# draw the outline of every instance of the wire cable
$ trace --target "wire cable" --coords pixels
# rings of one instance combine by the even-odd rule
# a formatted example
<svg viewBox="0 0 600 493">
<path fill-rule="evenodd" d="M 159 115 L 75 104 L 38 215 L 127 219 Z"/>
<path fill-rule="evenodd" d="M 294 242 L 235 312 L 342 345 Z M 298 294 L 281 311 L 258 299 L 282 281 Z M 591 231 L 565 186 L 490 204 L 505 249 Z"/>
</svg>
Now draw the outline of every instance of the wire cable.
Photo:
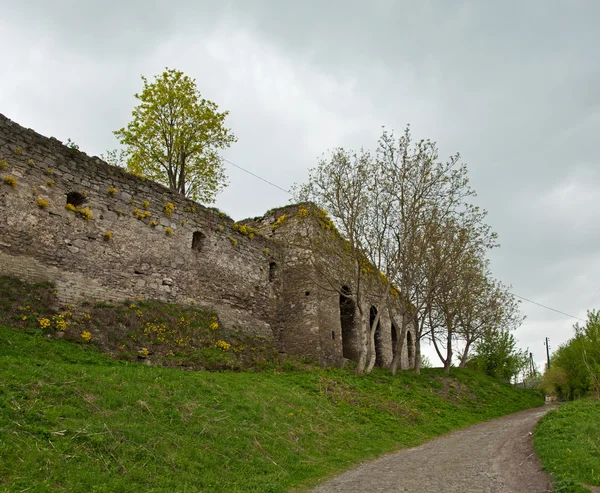
<svg viewBox="0 0 600 493">
<path fill-rule="evenodd" d="M 591 308 L 593 304 L 596 300 L 598 296 L 600 293 L 600 289 L 599 287 L 596 293 L 588 305 Z"/>
<path fill-rule="evenodd" d="M 290 191 L 285 189 L 254 173 L 228 160 L 223 158 L 223 162 L 224 161 L 241 170 L 268 184 L 290 195 L 293 195 Z"/>
<path fill-rule="evenodd" d="M 512 293 L 513 295 L 514 296 L 518 298 L 531 303 L 547 309 L 558 313 L 566 316 L 572 318 L 585 322 L 585 320 L 579 317 L 571 315 L 561 311 L 542 304 L 528 299 Z"/>
<path fill-rule="evenodd" d="M 233 166 L 268 184 L 290 195 L 293 195 L 290 191 L 285 189 L 274 183 L 234 163 L 227 159 L 223 158 L 223 162 L 224 161 Z M 512 293 L 516 297 L 520 299 L 547 309 L 568 317 L 576 319 L 585 322 L 585 320 L 579 317 L 571 315 L 556 309 L 547 306 Z M 600 287 L 591 301 L 590 306 L 595 300 L 600 292 Z"/>
</svg>

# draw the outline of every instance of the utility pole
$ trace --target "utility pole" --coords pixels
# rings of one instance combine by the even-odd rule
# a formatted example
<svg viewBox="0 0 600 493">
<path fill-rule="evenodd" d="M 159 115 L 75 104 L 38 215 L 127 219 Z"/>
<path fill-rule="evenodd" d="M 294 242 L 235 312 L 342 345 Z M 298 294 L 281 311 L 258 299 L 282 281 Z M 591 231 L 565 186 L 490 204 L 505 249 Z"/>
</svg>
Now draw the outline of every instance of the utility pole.
<svg viewBox="0 0 600 493">
<path fill-rule="evenodd" d="M 549 345 L 549 339 L 547 336 L 545 339 L 545 343 L 547 355 L 547 369 L 550 369 L 550 364 Z"/>
</svg>

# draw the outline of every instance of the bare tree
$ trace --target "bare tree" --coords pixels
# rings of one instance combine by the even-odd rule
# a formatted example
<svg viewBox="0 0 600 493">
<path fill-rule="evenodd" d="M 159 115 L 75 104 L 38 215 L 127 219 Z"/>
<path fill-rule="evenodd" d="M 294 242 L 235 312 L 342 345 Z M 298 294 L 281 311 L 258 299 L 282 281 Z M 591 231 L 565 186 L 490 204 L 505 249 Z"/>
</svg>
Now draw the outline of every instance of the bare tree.
<svg viewBox="0 0 600 493">
<path fill-rule="evenodd" d="M 310 171 L 308 182 L 296 189 L 296 198 L 316 203 L 327 211 L 333 222 L 330 232 L 324 235 L 312 235 L 308 240 L 316 254 L 313 258 L 322 281 L 327 282 L 329 289 L 337 290 L 340 294 L 353 300 L 359 313 L 361 341 L 356 373 L 371 372 L 376 360 L 375 333 L 379 322 L 380 310 L 371 322 L 369 309 L 371 302 L 385 307 L 390 291 L 390 279 L 396 275 L 395 254 L 396 243 L 390 235 L 389 224 L 395 212 L 394 203 L 382 189 L 384 177 L 369 152 L 352 153 L 338 148 L 327 158 L 321 159 L 316 167 Z M 342 286 L 350 287 L 349 291 L 343 290 Z M 343 279 L 351 279 L 344 284 Z"/>
</svg>

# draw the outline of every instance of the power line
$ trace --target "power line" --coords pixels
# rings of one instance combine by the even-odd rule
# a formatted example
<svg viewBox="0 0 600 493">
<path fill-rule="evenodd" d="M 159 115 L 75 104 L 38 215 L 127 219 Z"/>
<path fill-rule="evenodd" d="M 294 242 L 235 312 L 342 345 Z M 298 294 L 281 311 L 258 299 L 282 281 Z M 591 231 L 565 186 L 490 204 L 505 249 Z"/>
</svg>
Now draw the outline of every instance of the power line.
<svg viewBox="0 0 600 493">
<path fill-rule="evenodd" d="M 588 305 L 591 308 L 593 304 L 596 300 L 598 296 L 600 293 L 600 289 L 599 287 L 596 293 Z"/>
<path fill-rule="evenodd" d="M 580 318 L 581 317 L 574 316 L 561 311 L 547 306 L 512 293 L 513 295 L 514 296 L 523 300 L 534 304 L 547 309 L 558 313 L 566 316 L 572 318 L 585 322 L 585 320 Z"/>
<path fill-rule="evenodd" d="M 241 170 L 268 184 L 292 196 L 291 192 L 279 186 L 264 178 L 228 160 L 223 158 L 223 162 L 224 161 Z"/>
<path fill-rule="evenodd" d="M 223 157 L 223 161 L 224 161 L 239 169 L 264 182 L 290 195 L 293 195 L 290 191 L 285 189 L 270 181 L 240 166 L 224 158 Z M 566 316 L 572 318 L 582 321 L 586 321 L 578 317 L 574 316 L 553 308 L 547 306 L 512 293 L 516 297 L 523 300 L 547 309 Z M 600 292 L 600 287 L 593 299 L 597 297 Z"/>
</svg>

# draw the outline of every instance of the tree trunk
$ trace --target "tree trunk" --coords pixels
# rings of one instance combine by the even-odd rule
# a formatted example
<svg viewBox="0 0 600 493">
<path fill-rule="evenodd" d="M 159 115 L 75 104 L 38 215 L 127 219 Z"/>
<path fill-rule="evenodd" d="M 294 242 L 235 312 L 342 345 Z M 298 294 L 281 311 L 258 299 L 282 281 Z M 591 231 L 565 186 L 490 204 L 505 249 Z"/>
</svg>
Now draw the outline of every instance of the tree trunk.
<svg viewBox="0 0 600 493">
<path fill-rule="evenodd" d="M 421 366 L 421 344 L 420 335 L 418 338 L 416 333 L 415 336 L 415 349 L 414 364 L 414 368 L 415 374 L 420 374 Z"/>
<path fill-rule="evenodd" d="M 402 320 L 401 329 L 400 333 L 396 342 L 395 353 L 391 364 L 390 369 L 393 375 L 395 375 L 398 369 L 402 370 L 402 353 L 404 345 L 404 341 L 406 336 L 408 323 L 407 322 L 406 312 L 404 312 L 402 316 Z M 391 312 L 389 317 L 392 319 Z"/>
<path fill-rule="evenodd" d="M 361 374 L 364 372 L 367 360 L 368 344 L 367 332 L 366 327 L 367 327 L 367 323 L 364 312 L 359 307 L 360 321 L 360 335 L 361 339 L 360 348 L 359 358 L 357 364 L 356 370 L 356 374 Z"/>
<path fill-rule="evenodd" d="M 448 324 L 447 340 L 446 355 L 446 359 L 444 362 L 444 371 L 449 374 L 450 370 L 452 361 L 453 350 L 452 349 L 452 337 L 453 333 L 452 324 Z"/>
<path fill-rule="evenodd" d="M 375 365 L 376 361 L 375 333 L 380 320 L 380 314 L 379 309 L 370 327 L 369 336 L 369 353 L 368 365 L 365 372 L 367 375 L 371 372 Z"/>
<path fill-rule="evenodd" d="M 467 363 L 468 355 L 471 345 L 471 341 L 467 341 L 464 349 L 462 355 L 461 360 L 459 366 L 459 368 L 465 368 Z"/>
</svg>

